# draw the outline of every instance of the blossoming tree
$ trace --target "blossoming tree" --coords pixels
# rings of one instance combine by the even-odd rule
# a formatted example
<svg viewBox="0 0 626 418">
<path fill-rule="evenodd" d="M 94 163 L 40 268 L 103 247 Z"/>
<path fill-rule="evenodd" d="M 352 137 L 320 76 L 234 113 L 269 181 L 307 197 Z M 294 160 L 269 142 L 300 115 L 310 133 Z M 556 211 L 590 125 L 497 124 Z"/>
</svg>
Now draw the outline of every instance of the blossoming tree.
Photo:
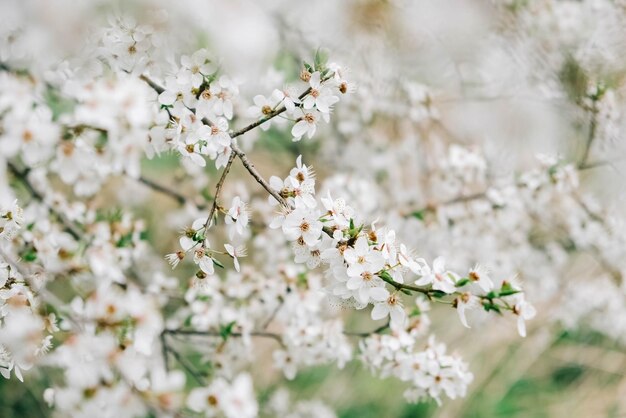
<svg viewBox="0 0 626 418">
<path fill-rule="evenodd" d="M 280 391 L 267 402 L 253 389 L 277 371 L 290 381 L 305 369 L 328 364 L 339 369 L 355 359 L 376 378 L 392 377 L 403 383 L 405 402 L 443 402 L 465 396 L 475 377 L 458 346 L 452 354 L 430 326 L 432 314 L 443 317 L 448 327 L 482 328 L 492 321 L 525 337 L 537 311 L 527 299 L 543 302 L 554 294 L 564 299 L 551 320 L 575 325 L 567 307 L 585 297 L 580 285 L 559 284 L 564 265 L 583 252 L 598 260 L 606 301 L 597 307 L 620 312 L 624 246 L 618 225 L 579 184 L 580 173 L 602 164 L 594 148 L 601 138 L 616 135 L 618 88 L 594 63 L 582 40 L 570 41 L 572 55 L 552 53 L 544 71 L 562 75 L 557 82 L 543 84 L 529 77 L 517 84 L 547 101 L 561 99 L 587 117 L 589 127 L 580 156 L 541 156 L 520 171 L 498 175 L 488 146 L 468 145 L 445 120 L 446 104 L 506 96 L 507 90 L 490 96 L 495 69 L 485 67 L 481 87 L 467 93 L 471 69 L 454 70 L 462 89 L 429 87 L 412 73 L 394 83 L 369 62 L 361 65 L 347 52 L 351 72 L 342 65 L 343 48 L 329 40 L 327 50 L 308 45 L 306 35 L 296 46 L 281 40 L 274 64 L 262 70 L 242 69 L 235 75 L 218 52 L 233 53 L 200 39 L 204 21 L 190 17 L 204 6 L 189 4 L 188 11 L 155 1 L 102 12 L 102 2 L 85 2 L 66 15 L 38 2 L 5 1 L 0 9 L 0 373 L 7 379 L 44 381 L 43 398 L 58 416 L 227 416 L 334 416 L 330 408 L 316 401 L 287 402 Z M 511 24 L 483 44 L 499 60 L 508 47 L 534 52 L 546 47 L 532 17 L 544 1 L 491 5 L 492 13 Z M 278 16 L 272 25 L 283 37 L 296 36 L 298 25 L 289 23 L 289 5 L 267 5 Z M 277 146 L 292 147 L 288 163 L 267 153 Z M 391 13 L 377 2 L 365 3 L 359 13 Z M 229 6 L 215 5 L 212 21 L 229 16 Z M 604 331 L 617 338 L 625 324 Z M 246 65 L 246 49 L 235 58 Z M 510 40 L 517 30 L 523 45 Z M 385 50 L 373 45 L 372 58 Z"/>
</svg>

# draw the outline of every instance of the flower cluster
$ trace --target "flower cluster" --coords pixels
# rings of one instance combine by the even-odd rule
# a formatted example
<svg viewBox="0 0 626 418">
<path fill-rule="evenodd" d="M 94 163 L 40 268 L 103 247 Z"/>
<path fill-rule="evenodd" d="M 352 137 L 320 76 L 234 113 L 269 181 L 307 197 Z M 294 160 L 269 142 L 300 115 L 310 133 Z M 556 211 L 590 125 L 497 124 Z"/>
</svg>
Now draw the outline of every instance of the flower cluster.
<svg viewBox="0 0 626 418">
<path fill-rule="evenodd" d="M 440 405 L 442 394 L 452 399 L 465 396 L 467 386 L 473 381 L 473 374 L 469 372 L 467 364 L 458 356 L 446 354 L 445 344 L 439 343 L 431 336 L 425 348 L 421 352 L 414 339 L 402 333 L 398 335 L 378 335 L 362 340 L 360 344 L 361 359 L 372 371 L 383 377 L 394 376 L 402 381 L 409 382 L 412 386 L 403 393 L 408 400 L 414 402 L 428 398 L 435 399 Z"/>
<path fill-rule="evenodd" d="M 392 329 L 401 329 L 406 326 L 407 314 L 403 306 L 401 291 L 411 291 L 425 294 L 432 298 L 444 298 L 450 295 L 455 296 L 453 302 L 464 325 L 468 327 L 465 315 L 466 310 L 482 306 L 486 310 L 508 310 L 518 316 L 518 327 L 521 335 L 525 335 L 524 321 L 535 316 L 534 308 L 525 301 L 520 287 L 506 281 L 496 290 L 487 270 L 479 265 L 469 270 L 467 278 L 445 268 L 444 257 L 437 257 L 430 266 L 424 259 L 413 256 L 406 246 L 396 241 L 396 233 L 393 229 L 380 228 L 374 223 L 367 229 L 364 224 L 356 225 L 354 210 L 341 199 L 333 200 L 331 196 L 321 199 L 325 211 L 321 211 L 315 198 L 315 182 L 313 170 L 304 164 L 298 156 L 296 166 L 283 181 L 274 176 L 269 183 L 287 203 L 286 214 L 275 217 L 270 226 L 280 227 L 286 238 L 293 242 L 296 263 L 306 263 L 310 269 L 324 263 L 328 293 L 347 302 L 359 310 L 373 304 L 371 316 L 374 321 L 389 317 Z M 414 284 L 405 284 L 411 275 L 416 276 L 413 280 Z"/>
<path fill-rule="evenodd" d="M 622 4 L 611 0 L 495 2 L 488 6 L 495 25 L 482 25 L 480 10 L 472 21 L 432 27 L 430 9 L 441 12 L 439 5 L 352 2 L 339 10 L 332 1 L 321 1 L 303 17 L 288 1 L 262 6 L 270 23 L 230 14 L 232 5 L 174 5 L 148 0 L 119 17 L 98 20 L 102 1 L 32 11 L 17 0 L 0 3 L 0 374 L 9 379 L 40 379 L 49 386 L 43 397 L 58 416 L 176 416 L 190 413 L 207 416 L 334 416 L 322 402 L 288 398 L 281 390 L 270 397 L 267 388 L 323 365 L 341 369 L 356 357 L 377 376 L 405 382 L 407 400 L 444 402 L 470 393 L 473 331 L 490 336 L 493 347 L 518 343 L 520 356 L 542 336 L 565 329 L 596 332 L 623 345 L 625 338 L 626 227 L 619 170 L 623 164 L 622 115 L 626 110 L 623 80 Z M 346 68 L 328 61 L 323 50 L 304 63 L 300 57 L 308 41 L 332 46 L 343 62 L 358 69 L 348 82 Z M 373 13 L 394 24 L 393 36 L 372 43 L 378 35 L 360 23 Z M 440 314 L 458 317 L 436 341 Z M 463 361 L 437 341 L 463 348 Z M 393 45 L 395 40 L 415 39 L 417 29 L 423 42 Z M 350 16 L 350 37 L 340 23 Z M 402 57 L 425 56 L 419 63 Z M 521 345 L 516 334 L 530 337 Z M 489 371 L 472 368 L 477 377 Z"/>
<path fill-rule="evenodd" d="M 38 314 L 38 301 L 34 295 L 40 283 L 29 282 L 12 259 L 8 258 L 3 249 L 7 247 L 6 242 L 0 242 L 0 319 L 2 326 L 0 326 L 0 374 L 8 379 L 12 373 L 21 381 L 25 380 L 21 372 L 30 369 L 52 346 L 52 333 L 58 331 L 55 313 L 44 317 Z M 1 216 L 0 237 L 10 240 L 16 239 L 22 228 L 24 220 L 24 214 L 16 200 L 6 206 L 0 211 Z"/>
</svg>

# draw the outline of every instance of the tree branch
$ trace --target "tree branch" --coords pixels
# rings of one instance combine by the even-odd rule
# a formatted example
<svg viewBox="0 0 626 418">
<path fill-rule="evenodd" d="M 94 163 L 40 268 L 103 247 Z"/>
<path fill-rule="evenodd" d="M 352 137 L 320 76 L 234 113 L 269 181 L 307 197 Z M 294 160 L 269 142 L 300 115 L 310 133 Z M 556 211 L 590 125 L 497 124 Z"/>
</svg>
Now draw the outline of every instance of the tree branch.
<svg viewBox="0 0 626 418">
<path fill-rule="evenodd" d="M 7 161 L 8 168 L 15 177 L 17 179 L 23 184 L 32 197 L 43 204 L 51 214 L 52 214 L 62 223 L 65 231 L 78 241 L 82 239 L 83 233 L 78 227 L 63 214 L 55 209 L 45 201 L 45 197 L 34 186 L 28 178 L 29 170 L 28 168 L 21 170 L 11 161 Z"/>
<path fill-rule="evenodd" d="M 237 155 L 246 169 L 265 190 L 281 204 L 284 208 L 290 208 L 290 206 L 286 200 L 275 190 L 271 188 L 271 187 L 267 182 L 257 170 L 252 162 L 248 158 L 244 152 L 233 142 L 231 146 L 233 153 Z"/>
<path fill-rule="evenodd" d="M 218 200 L 221 191 L 226 178 L 229 172 L 233 162 L 236 155 L 233 151 L 230 156 L 228 161 L 216 186 L 213 202 L 212 206 L 206 221 L 204 225 L 205 233 L 209 227 L 212 222 L 213 217 L 219 205 Z"/>
<path fill-rule="evenodd" d="M 216 331 L 199 331 L 193 330 L 171 329 L 165 329 L 162 334 L 185 335 L 197 336 L 214 337 L 223 337 L 221 333 Z M 233 332 L 227 335 L 229 336 L 236 337 L 242 337 L 245 335 L 249 335 L 255 337 L 269 338 L 277 341 L 283 346 L 282 338 L 279 334 L 265 331 L 253 331 L 249 333 Z"/>
<path fill-rule="evenodd" d="M 142 176 L 137 180 L 143 184 L 155 191 L 163 194 L 177 201 L 180 205 L 184 205 L 189 200 L 185 196 L 178 192 L 174 190 L 162 185 L 155 182 Z"/>
</svg>

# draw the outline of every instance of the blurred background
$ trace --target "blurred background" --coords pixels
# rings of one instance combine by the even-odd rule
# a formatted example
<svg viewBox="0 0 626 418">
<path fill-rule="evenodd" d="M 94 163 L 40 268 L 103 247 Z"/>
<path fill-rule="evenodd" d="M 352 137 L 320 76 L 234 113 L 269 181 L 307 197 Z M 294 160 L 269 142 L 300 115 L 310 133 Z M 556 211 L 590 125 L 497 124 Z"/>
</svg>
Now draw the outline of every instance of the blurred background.
<svg viewBox="0 0 626 418">
<path fill-rule="evenodd" d="M 520 277 L 539 313 L 528 325 L 528 337 L 519 338 L 509 318 L 494 318 L 478 313 L 470 318 L 472 330 L 465 330 L 449 307 L 436 306 L 429 314 L 433 333 L 468 362 L 475 377 L 467 397 L 442 404 L 406 404 L 401 381 L 376 379 L 355 360 L 341 370 L 328 366 L 303 370 L 289 383 L 269 367 L 270 348 L 261 347 L 253 371 L 262 401 L 268 401 L 279 385 L 288 388 L 293 399 L 321 399 L 343 417 L 626 417 L 626 296 L 622 278 L 625 270 L 623 144 L 626 64 L 626 3 L 616 0 L 437 0 L 255 1 L 92 1 L 76 3 L 70 0 L 16 2 L 4 0 L 0 11 L 5 28 L 23 20 L 42 30 L 31 37 L 41 50 L 40 65 L 80 48 L 80 40 L 111 13 L 129 13 L 148 22 L 155 22 L 154 10 L 167 10 L 166 30 L 172 34 L 175 56 L 205 47 L 220 59 L 223 71 L 240 81 L 241 96 L 236 108 L 242 116 L 256 94 L 269 95 L 273 89 L 297 79 L 303 60 L 310 61 L 318 50 L 345 68 L 356 89 L 334 109 L 332 121 L 311 141 L 293 142 L 286 124 L 249 133 L 241 143 L 265 175 L 287 173 L 298 155 L 317 170 L 318 194 L 341 189 L 349 203 L 369 221 L 377 219 L 397 229 L 400 238 L 427 260 L 442 253 L 456 269 L 484 262 L 496 277 Z M 164 255 L 176 245 L 177 231 L 163 228 L 158 221 L 165 213 L 181 211 L 176 202 L 133 182 L 120 179 L 112 182 L 90 202 L 105 207 L 110 196 L 136 202 L 135 213 L 147 221 L 149 242 Z M 33 380 L 21 386 L 0 378 L 0 417 L 46 416 L 38 400 L 45 386 Z M 142 174 L 193 197 L 205 182 L 194 182 L 172 154 L 142 162 Z M 223 194 L 226 203 L 236 194 L 259 191 L 237 166 Z M 536 190 L 529 185 L 538 174 L 571 165 L 560 174 L 573 177 L 562 191 L 560 180 Z M 352 329 L 376 327 L 366 316 L 345 311 Z M 217 170 L 207 167 L 207 180 L 215 183 Z M 64 106 L 52 97 L 49 105 L 54 109 Z M 246 119 L 234 119 L 232 126 L 244 126 Z M 537 154 L 555 156 L 549 163 Z M 260 192 L 248 199 L 266 199 Z"/>
</svg>

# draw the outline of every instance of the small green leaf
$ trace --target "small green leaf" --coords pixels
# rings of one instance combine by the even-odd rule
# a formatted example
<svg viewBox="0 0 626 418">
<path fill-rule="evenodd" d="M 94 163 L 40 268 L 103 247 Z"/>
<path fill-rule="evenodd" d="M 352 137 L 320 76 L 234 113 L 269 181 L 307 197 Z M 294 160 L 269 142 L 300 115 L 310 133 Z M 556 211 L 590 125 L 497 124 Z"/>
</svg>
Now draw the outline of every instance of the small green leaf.
<svg viewBox="0 0 626 418">
<path fill-rule="evenodd" d="M 28 249 L 22 256 L 23 260 L 28 262 L 32 262 L 36 260 L 37 258 L 37 254 L 35 250 L 33 249 Z"/>
<path fill-rule="evenodd" d="M 505 291 L 500 291 L 499 294 L 500 297 L 509 296 L 521 292 L 518 290 L 513 289 Z"/>
<path fill-rule="evenodd" d="M 302 272 L 297 275 L 297 284 L 301 286 L 306 286 L 307 282 L 308 284 L 307 274 L 304 272 Z"/>
<path fill-rule="evenodd" d="M 121 248 L 130 247 L 132 243 L 133 236 L 132 232 L 122 236 L 117 242 L 116 245 L 117 248 Z"/>
<path fill-rule="evenodd" d="M 221 262 L 214 258 L 212 258 L 213 263 L 217 266 L 223 269 L 224 267 L 224 266 Z"/>
<path fill-rule="evenodd" d="M 494 311 L 498 313 L 499 314 L 501 314 L 501 310 L 499 306 L 496 304 L 489 302 L 485 301 L 484 303 L 483 301 L 483 306 L 485 310 L 485 311 L 489 312 L 490 311 Z"/>
<path fill-rule="evenodd" d="M 492 291 L 486 295 L 486 298 L 491 299 L 497 298 L 499 294 L 498 292 Z"/>
<path fill-rule="evenodd" d="M 314 60 L 315 71 L 323 71 L 326 67 L 326 66 L 328 59 L 328 52 L 322 48 L 318 48 L 315 55 Z"/>
<path fill-rule="evenodd" d="M 499 292 L 499 297 L 507 296 L 515 294 L 520 292 L 520 290 L 514 288 L 508 281 L 504 281 Z"/>
<path fill-rule="evenodd" d="M 431 297 L 440 298 L 444 297 L 448 294 L 444 292 L 439 290 L 432 290 L 430 294 Z"/>
<path fill-rule="evenodd" d="M 221 325 L 220 327 L 220 331 L 219 332 L 222 339 L 227 340 L 230 335 L 232 334 L 235 323 L 236 324 L 236 320 L 231 322 L 225 325 Z"/>
<path fill-rule="evenodd" d="M 468 278 L 463 278 L 456 282 L 456 287 L 461 287 L 467 285 L 469 282 L 470 284 L 470 279 Z"/>
</svg>

